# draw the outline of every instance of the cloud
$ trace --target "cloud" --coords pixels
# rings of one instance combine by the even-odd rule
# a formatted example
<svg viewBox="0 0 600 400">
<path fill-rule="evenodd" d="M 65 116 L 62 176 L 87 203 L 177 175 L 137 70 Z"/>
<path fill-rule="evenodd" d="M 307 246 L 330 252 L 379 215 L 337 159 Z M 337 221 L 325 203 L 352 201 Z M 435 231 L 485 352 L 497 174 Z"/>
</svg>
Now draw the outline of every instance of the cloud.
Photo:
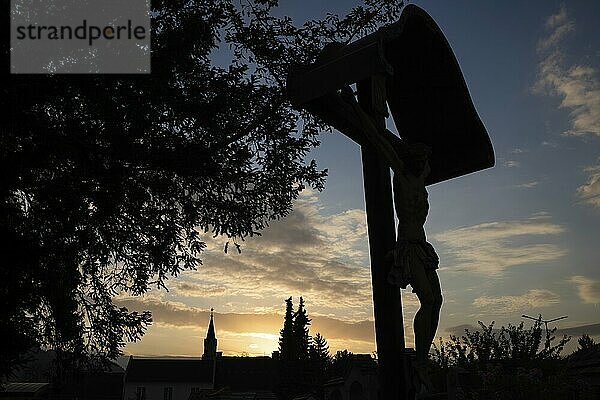
<svg viewBox="0 0 600 400">
<path fill-rule="evenodd" d="M 444 264 L 444 254 L 451 259 L 445 263 L 453 270 L 466 270 L 493 275 L 500 275 L 508 268 L 531 264 L 555 261 L 565 255 L 566 251 L 552 243 L 546 243 L 542 240 L 559 234 L 565 231 L 563 227 L 550 221 L 550 217 L 545 212 L 523 220 L 501 221 L 486 223 L 449 230 L 433 236 L 443 247 L 442 260 Z"/>
<path fill-rule="evenodd" d="M 565 133 L 576 136 L 591 135 L 600 136 L 600 83 L 595 69 L 586 65 L 575 65 L 567 66 L 561 44 L 566 35 L 574 30 L 574 22 L 569 19 L 564 5 L 558 14 L 548 17 L 545 26 L 547 32 L 545 37 L 538 42 L 538 51 L 546 57 L 539 63 L 537 80 L 533 88 L 534 93 L 556 96 L 562 99 L 560 107 L 570 110 L 571 120 L 571 129 Z"/>
<path fill-rule="evenodd" d="M 545 27 L 548 33 L 546 37 L 541 39 L 538 43 L 538 51 L 542 52 L 557 46 L 566 35 L 574 30 L 574 23 L 568 17 L 564 4 L 558 13 L 547 18 L 545 25 Z"/>
<path fill-rule="evenodd" d="M 521 184 L 515 185 L 516 188 L 532 188 L 537 186 L 541 182 L 537 181 L 532 181 L 530 182 L 523 183 Z"/>
<path fill-rule="evenodd" d="M 114 301 L 133 310 L 151 310 L 154 322 L 142 344 L 127 345 L 131 351 L 154 355 L 159 338 L 186 344 L 161 347 L 158 351 L 165 354 L 196 354 L 190 336 L 204 334 L 209 318 L 209 308 L 215 307 L 215 320 L 223 348 L 231 354 L 240 351 L 251 351 L 243 346 L 254 344 L 265 350 L 277 348 L 277 339 L 251 339 L 244 336 L 247 332 L 271 335 L 278 335 L 283 323 L 284 299 L 293 295 L 295 307 L 299 296 L 303 296 L 312 321 L 311 334 L 321 333 L 329 340 L 332 347 L 352 345 L 352 349 L 374 349 L 374 326 L 365 211 L 353 209 L 327 216 L 318 198 L 312 191 L 305 191 L 294 205 L 294 210 L 288 217 L 272 222 L 260 237 L 247 238 L 241 245 L 241 255 L 232 244 L 227 255 L 223 250 L 227 238 L 207 236 L 203 260 L 197 271 L 186 271 L 169 283 L 169 292 L 153 290 L 143 297 L 117 296 Z"/>
<path fill-rule="evenodd" d="M 242 254 L 232 251 L 227 254 L 223 253 L 223 246 L 227 239 L 219 238 L 207 238 L 207 249 L 204 254 L 203 264 L 198 270 L 183 275 L 184 282 L 175 286 L 171 292 L 175 295 L 205 297 L 228 304 L 226 311 L 235 312 L 256 312 L 258 308 L 280 306 L 285 297 L 302 295 L 313 312 L 326 315 L 331 314 L 352 320 L 372 319 L 372 304 L 371 281 L 368 253 L 368 242 L 364 210 L 351 209 L 332 215 L 325 215 L 319 200 L 312 192 L 308 191 L 294 204 L 294 210 L 288 217 L 272 223 L 260 237 L 250 238 L 241 243 Z"/>
<path fill-rule="evenodd" d="M 456 336 L 459 337 L 465 335 L 465 330 L 474 331 L 475 331 L 481 328 L 474 326 L 476 325 L 468 324 L 463 324 L 459 325 L 445 328 L 444 332 L 450 335 Z M 437 346 L 437 341 L 436 344 Z"/>
<path fill-rule="evenodd" d="M 576 337 L 581 336 L 585 334 L 592 336 L 600 336 L 600 324 L 590 324 L 588 325 L 578 326 L 567 328 L 557 330 L 557 337 L 564 334 L 569 335 Z"/>
<path fill-rule="evenodd" d="M 210 315 L 210 311 L 188 306 L 177 302 L 159 301 L 141 297 L 128 297 L 115 300 L 120 307 L 126 307 L 131 310 L 151 310 L 153 318 L 153 324 L 163 327 L 184 328 L 192 328 L 206 331 Z M 215 326 L 218 332 L 232 334 L 243 335 L 252 332 L 278 336 L 283 324 L 283 307 L 280 313 L 267 313 L 263 314 L 249 313 L 214 313 Z M 312 319 L 310 329 L 311 336 L 319 332 L 326 338 L 339 341 L 350 340 L 374 343 L 374 322 L 370 320 L 346 321 L 333 317 L 320 315 L 314 315 L 309 312 L 309 317 Z"/>
<path fill-rule="evenodd" d="M 584 202 L 596 207 L 600 207 L 600 164 L 594 166 L 588 167 L 583 170 L 589 174 L 587 182 L 577 188 L 577 194 L 582 200 Z"/>
<path fill-rule="evenodd" d="M 585 303 L 590 304 L 596 304 L 600 303 L 600 281 L 589 278 L 582 276 L 572 276 L 569 281 L 577 286 L 579 298 Z"/>
<path fill-rule="evenodd" d="M 520 167 L 521 163 L 518 161 L 512 160 L 508 160 L 503 163 L 503 164 L 505 167 L 510 168 Z"/>
<path fill-rule="evenodd" d="M 205 296 L 213 296 L 225 294 L 227 290 L 224 286 L 216 285 L 202 285 L 186 282 L 182 282 L 175 285 L 177 293 L 182 296 L 200 297 Z"/>
<path fill-rule="evenodd" d="M 477 307 L 486 309 L 488 313 L 499 314 L 510 314 L 518 312 L 528 312 L 533 308 L 537 308 L 544 307 L 558 303 L 560 299 L 558 295 L 548 290 L 542 289 L 532 289 L 522 295 L 491 297 L 493 296 L 482 296 L 475 299 L 473 305 Z"/>
<path fill-rule="evenodd" d="M 543 141 L 542 143 L 542 147 L 543 146 L 554 148 L 557 148 L 558 146 L 559 145 L 555 142 L 551 141 Z"/>
</svg>

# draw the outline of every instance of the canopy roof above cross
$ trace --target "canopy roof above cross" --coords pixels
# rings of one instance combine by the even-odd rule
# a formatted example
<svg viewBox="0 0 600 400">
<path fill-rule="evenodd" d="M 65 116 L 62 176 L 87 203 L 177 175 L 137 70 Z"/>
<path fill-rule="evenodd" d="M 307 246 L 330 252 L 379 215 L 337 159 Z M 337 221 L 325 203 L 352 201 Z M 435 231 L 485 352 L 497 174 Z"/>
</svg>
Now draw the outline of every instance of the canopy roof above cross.
<svg viewBox="0 0 600 400">
<path fill-rule="evenodd" d="M 385 97 L 401 138 L 407 143 L 418 142 L 427 144 L 433 151 L 430 159 L 431 171 L 426 183 L 432 184 L 492 167 L 495 162 L 493 147 L 485 127 L 479 117 L 469 94 L 464 78 L 452 49 L 435 21 L 422 9 L 414 5 L 408 5 L 397 22 L 382 28 L 374 33 L 347 45 L 330 46 L 315 63 L 294 69 L 288 76 L 287 89 L 290 100 L 295 107 L 308 109 L 318 115 L 318 108 L 310 107 L 331 93 L 343 87 L 376 76 L 385 76 Z M 345 134 L 344 127 L 334 126 Z"/>
</svg>

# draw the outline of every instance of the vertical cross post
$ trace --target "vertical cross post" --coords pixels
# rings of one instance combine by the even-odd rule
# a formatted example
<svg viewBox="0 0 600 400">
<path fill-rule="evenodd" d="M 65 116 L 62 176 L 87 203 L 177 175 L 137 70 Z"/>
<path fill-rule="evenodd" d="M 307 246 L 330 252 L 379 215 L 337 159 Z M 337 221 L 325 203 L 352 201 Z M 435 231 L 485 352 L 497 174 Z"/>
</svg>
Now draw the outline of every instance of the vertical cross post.
<svg viewBox="0 0 600 400">
<path fill-rule="evenodd" d="M 395 229 L 391 182 L 389 169 L 375 149 L 368 145 L 362 145 L 361 151 L 370 254 L 374 310 L 375 326 L 379 373 L 380 399 L 402 399 L 407 391 L 407 383 L 405 379 L 403 356 L 405 346 L 403 320 L 400 289 L 387 283 L 388 265 L 385 260 L 386 254 L 395 246 Z M 359 105 L 371 116 L 378 127 L 385 127 L 385 119 L 387 115 L 385 80 L 383 76 L 375 76 L 357 83 Z"/>
</svg>

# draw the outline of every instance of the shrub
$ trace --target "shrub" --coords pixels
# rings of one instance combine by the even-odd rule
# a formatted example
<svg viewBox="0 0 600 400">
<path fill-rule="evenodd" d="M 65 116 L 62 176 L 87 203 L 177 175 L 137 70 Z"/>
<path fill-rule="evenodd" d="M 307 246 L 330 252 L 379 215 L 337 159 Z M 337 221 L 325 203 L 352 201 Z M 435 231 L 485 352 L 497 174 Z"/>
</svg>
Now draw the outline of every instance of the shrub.
<svg viewBox="0 0 600 400">
<path fill-rule="evenodd" d="M 562 351 L 571 338 L 566 335 L 555 343 L 556 328 L 549 330 L 545 339 L 542 330 L 541 316 L 530 329 L 525 329 L 523 322 L 517 325 L 510 324 L 494 330 L 494 322 L 488 325 L 479 321 L 480 330 L 471 331 L 465 328 L 465 335 L 459 337 L 452 334 L 447 342 L 440 339 L 438 345 L 434 344 L 434 349 L 430 358 L 435 371 L 447 375 L 452 369 L 467 377 L 463 382 L 470 382 L 462 386 L 459 381 L 457 388 L 465 399 L 591 399 L 592 393 L 586 391 L 584 382 L 568 374 L 566 361 L 560 356 Z"/>
</svg>

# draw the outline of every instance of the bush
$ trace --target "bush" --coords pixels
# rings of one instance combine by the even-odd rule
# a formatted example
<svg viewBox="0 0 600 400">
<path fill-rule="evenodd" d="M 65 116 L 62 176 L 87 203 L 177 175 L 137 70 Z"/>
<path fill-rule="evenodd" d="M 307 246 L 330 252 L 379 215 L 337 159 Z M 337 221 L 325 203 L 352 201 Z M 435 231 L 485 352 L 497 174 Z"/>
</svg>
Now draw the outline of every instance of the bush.
<svg viewBox="0 0 600 400">
<path fill-rule="evenodd" d="M 591 399 L 591 392 L 586 392 L 585 384 L 567 373 L 567 364 L 560 354 L 571 338 L 565 335 L 557 343 L 554 335 L 556 328 L 548 331 L 548 336 L 543 338 L 541 316 L 530 329 L 525 329 L 523 324 L 503 326 L 499 329 L 494 329 L 494 322 L 486 326 L 483 322 L 479 321 L 481 329 L 476 331 L 465 330 L 465 335 L 459 337 L 452 334 L 447 342 L 440 339 L 438 345 L 434 344 L 434 349 L 430 358 L 435 372 L 446 376 L 452 370 L 465 378 L 457 380 L 457 390 L 463 399 Z"/>
</svg>

